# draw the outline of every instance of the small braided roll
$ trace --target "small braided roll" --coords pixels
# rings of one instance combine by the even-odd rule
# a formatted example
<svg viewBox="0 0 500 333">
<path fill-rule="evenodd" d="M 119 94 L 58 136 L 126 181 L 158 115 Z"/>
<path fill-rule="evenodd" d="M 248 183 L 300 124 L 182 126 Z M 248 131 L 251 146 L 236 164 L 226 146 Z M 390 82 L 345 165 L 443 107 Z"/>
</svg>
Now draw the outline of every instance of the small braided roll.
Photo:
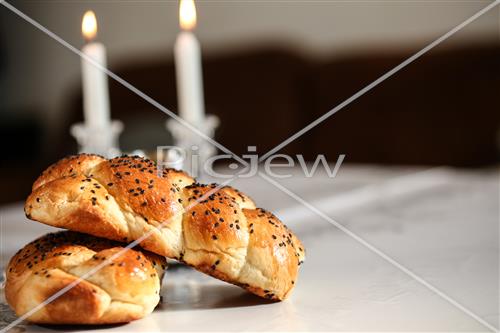
<svg viewBox="0 0 500 333">
<path fill-rule="evenodd" d="M 26 314 L 60 291 L 61 295 L 31 314 L 27 319 L 31 322 L 49 324 L 106 324 L 127 322 L 142 318 L 153 311 L 160 298 L 159 294 L 161 281 L 166 265 L 165 258 L 149 252 L 138 249 L 124 249 L 124 244 L 70 231 L 64 231 L 45 235 L 28 244 L 11 259 L 7 268 L 7 278 L 5 288 L 6 300 L 19 317 Z"/>
<path fill-rule="evenodd" d="M 134 156 L 124 156 L 108 160 L 99 156 L 81 154 L 61 160 L 50 167 L 35 181 L 32 191 L 25 204 L 25 212 L 28 218 L 47 224 L 110 239 L 129 242 L 148 234 L 150 235 L 139 243 L 143 248 L 161 255 L 181 261 L 207 274 L 242 287 L 255 294 L 269 299 L 280 300 L 286 298 L 296 282 L 299 266 L 305 258 L 304 248 L 295 235 L 272 214 L 256 207 L 250 198 L 233 188 L 226 186 L 214 192 L 216 185 L 201 185 L 184 172 L 168 169 L 158 171 L 153 161 Z"/>
</svg>

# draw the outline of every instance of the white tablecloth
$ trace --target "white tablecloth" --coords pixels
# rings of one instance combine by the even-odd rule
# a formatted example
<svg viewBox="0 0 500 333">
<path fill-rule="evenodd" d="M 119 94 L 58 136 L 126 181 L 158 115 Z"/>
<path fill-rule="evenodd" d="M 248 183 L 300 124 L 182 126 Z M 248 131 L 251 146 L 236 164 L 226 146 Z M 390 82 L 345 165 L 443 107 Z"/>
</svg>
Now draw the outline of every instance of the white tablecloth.
<svg viewBox="0 0 500 333">
<path fill-rule="evenodd" d="M 153 314 L 142 320 L 121 326 L 96 328 L 105 332 L 122 331 L 362 331 L 489 331 L 481 322 L 499 327 L 499 183 L 497 170 L 469 171 L 439 168 L 427 171 L 417 168 L 392 168 L 343 166 L 335 179 L 328 179 L 323 173 L 307 179 L 299 174 L 279 182 L 367 242 L 435 287 L 431 290 L 368 248 L 306 208 L 272 185 L 259 178 L 239 179 L 233 185 L 252 196 L 259 205 L 272 211 L 300 235 L 307 249 L 307 258 L 292 296 L 284 302 L 270 303 L 248 294 L 234 286 L 223 283 L 187 268 L 178 267 L 167 273 L 162 291 L 163 301 Z M 23 216 L 22 203 L 1 207 L 1 265 L 23 245 L 53 228 L 29 221 Z M 54 327 L 23 324 L 21 328 L 30 331 L 52 331 Z M 77 327 L 72 330 L 89 330 Z"/>
</svg>

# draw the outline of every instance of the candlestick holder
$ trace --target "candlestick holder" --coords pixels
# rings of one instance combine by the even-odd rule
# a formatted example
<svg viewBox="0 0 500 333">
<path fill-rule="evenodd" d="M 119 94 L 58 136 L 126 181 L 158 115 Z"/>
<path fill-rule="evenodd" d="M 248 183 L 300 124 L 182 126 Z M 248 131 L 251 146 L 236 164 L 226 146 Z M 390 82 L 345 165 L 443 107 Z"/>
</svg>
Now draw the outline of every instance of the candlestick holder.
<svg viewBox="0 0 500 333">
<path fill-rule="evenodd" d="M 110 127 L 106 129 L 92 128 L 87 127 L 84 123 L 77 123 L 71 126 L 70 131 L 71 135 L 76 139 L 79 147 L 79 153 L 92 153 L 100 155 L 107 158 L 112 158 L 120 155 L 121 153 L 118 143 L 119 136 L 123 130 L 123 122 L 116 120 L 110 122 Z"/>
<path fill-rule="evenodd" d="M 208 159 L 216 154 L 217 150 L 215 146 L 206 139 L 177 121 L 173 119 L 169 119 L 166 123 L 167 128 L 173 136 L 175 146 L 182 151 L 181 162 L 177 161 L 176 167 L 181 168 L 195 177 L 203 178 L 201 177 L 206 173 L 203 167 Z M 210 138 L 214 138 L 215 131 L 219 124 L 219 118 L 214 115 L 207 115 L 204 120 L 197 126 L 198 130 Z M 171 154 L 167 154 L 166 156 L 171 156 Z"/>
</svg>

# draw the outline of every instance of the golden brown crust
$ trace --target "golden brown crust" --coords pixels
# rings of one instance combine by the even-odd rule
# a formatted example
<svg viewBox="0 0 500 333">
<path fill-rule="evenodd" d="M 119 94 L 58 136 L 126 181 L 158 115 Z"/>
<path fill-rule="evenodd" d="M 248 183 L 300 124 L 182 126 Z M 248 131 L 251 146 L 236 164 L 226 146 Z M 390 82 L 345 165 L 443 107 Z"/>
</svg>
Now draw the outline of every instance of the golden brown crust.
<svg viewBox="0 0 500 333">
<path fill-rule="evenodd" d="M 252 210 L 244 209 L 244 213 L 247 219 L 249 228 L 249 242 L 245 265 L 241 272 L 241 283 L 249 285 L 252 291 L 260 296 L 272 299 L 278 298 L 281 299 L 286 298 L 288 294 L 292 289 L 296 281 L 299 267 L 305 259 L 305 252 L 302 244 L 295 235 L 272 214 L 262 209 L 256 209 Z M 255 281 L 261 281 L 256 284 Z"/>
<path fill-rule="evenodd" d="M 28 217 L 40 222 L 115 240 L 135 240 L 149 234 L 140 244 L 143 248 L 170 258 L 181 260 L 197 269 L 220 279 L 239 285 L 260 296 L 275 299 L 285 299 L 297 278 L 298 264 L 304 260 L 304 253 L 295 248 L 301 243 L 289 230 L 285 236 L 292 244 L 282 245 L 283 249 L 279 249 L 279 243 L 272 236 L 267 225 L 260 222 L 263 213 L 281 231 L 280 237 L 285 233 L 282 224 L 276 217 L 257 209 L 252 199 L 235 189 L 227 186 L 217 190 L 215 185 L 196 184 L 193 179 L 183 172 L 169 169 L 158 172 L 154 162 L 138 157 L 123 157 L 107 160 L 93 156 L 84 155 L 63 160 L 51 167 L 52 172 L 44 172 L 25 204 L 25 212 Z"/>
<path fill-rule="evenodd" d="M 106 160 L 106 159 L 98 155 L 92 154 L 80 154 L 78 155 L 69 156 L 48 167 L 34 183 L 31 190 L 33 190 L 55 179 L 63 177 L 70 176 L 75 174 L 90 175 L 89 171 L 96 165 Z"/>
<path fill-rule="evenodd" d="M 96 236 L 121 241 L 134 240 L 151 231 L 151 236 L 141 242 L 141 246 L 151 251 L 170 257 L 179 257 L 182 246 L 182 214 L 183 210 L 180 193 L 182 188 L 195 181 L 183 172 L 170 169 L 163 170 L 159 175 L 154 162 L 138 157 L 121 157 L 108 160 L 103 159 L 97 164 L 85 161 L 86 157 L 95 162 L 95 155 L 77 155 L 80 157 L 72 157 L 64 159 L 50 167 L 51 172 L 45 171 L 41 177 L 43 181 L 36 181 L 40 186 L 34 188 L 25 205 L 25 212 L 27 217 L 43 223 L 86 233 Z M 65 172 L 65 167 L 71 169 L 71 173 Z M 54 175 L 61 175 L 57 179 Z"/>
<path fill-rule="evenodd" d="M 124 251 L 123 244 L 70 231 L 65 231 L 46 235 L 32 242 L 19 251 L 10 261 L 7 270 L 7 279 L 5 289 L 6 299 L 17 315 L 22 316 L 61 290 L 73 284 L 74 286 L 31 315 L 28 320 L 36 323 L 59 324 L 98 324 L 126 322 L 141 318 L 152 311 L 158 302 L 161 279 L 166 266 L 165 259 L 150 252 L 131 249 Z"/>
</svg>

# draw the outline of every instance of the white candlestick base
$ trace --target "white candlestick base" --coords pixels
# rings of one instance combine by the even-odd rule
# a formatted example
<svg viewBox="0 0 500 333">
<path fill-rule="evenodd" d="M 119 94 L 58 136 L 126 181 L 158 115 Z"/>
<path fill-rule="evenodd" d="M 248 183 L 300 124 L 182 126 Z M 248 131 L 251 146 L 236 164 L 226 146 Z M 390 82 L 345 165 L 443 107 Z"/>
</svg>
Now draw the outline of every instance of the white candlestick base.
<svg viewBox="0 0 500 333">
<path fill-rule="evenodd" d="M 181 168 L 195 177 L 203 177 L 205 162 L 216 154 L 217 150 L 212 144 L 203 137 L 173 119 L 169 119 L 166 123 L 167 128 L 173 136 L 175 146 L 181 149 L 184 153 L 182 163 L 178 163 L 176 167 Z M 207 136 L 213 139 L 214 138 L 215 130 L 219 124 L 219 118 L 214 115 L 207 115 L 203 121 L 198 125 L 196 127 Z"/>
<path fill-rule="evenodd" d="M 91 153 L 100 155 L 107 158 L 112 158 L 121 155 L 118 143 L 118 138 L 123 130 L 123 122 L 114 119 L 110 124 L 110 127 L 105 129 L 97 128 L 89 128 L 83 123 L 78 123 L 71 126 L 70 132 L 77 142 L 79 146 L 79 153 Z"/>
</svg>

